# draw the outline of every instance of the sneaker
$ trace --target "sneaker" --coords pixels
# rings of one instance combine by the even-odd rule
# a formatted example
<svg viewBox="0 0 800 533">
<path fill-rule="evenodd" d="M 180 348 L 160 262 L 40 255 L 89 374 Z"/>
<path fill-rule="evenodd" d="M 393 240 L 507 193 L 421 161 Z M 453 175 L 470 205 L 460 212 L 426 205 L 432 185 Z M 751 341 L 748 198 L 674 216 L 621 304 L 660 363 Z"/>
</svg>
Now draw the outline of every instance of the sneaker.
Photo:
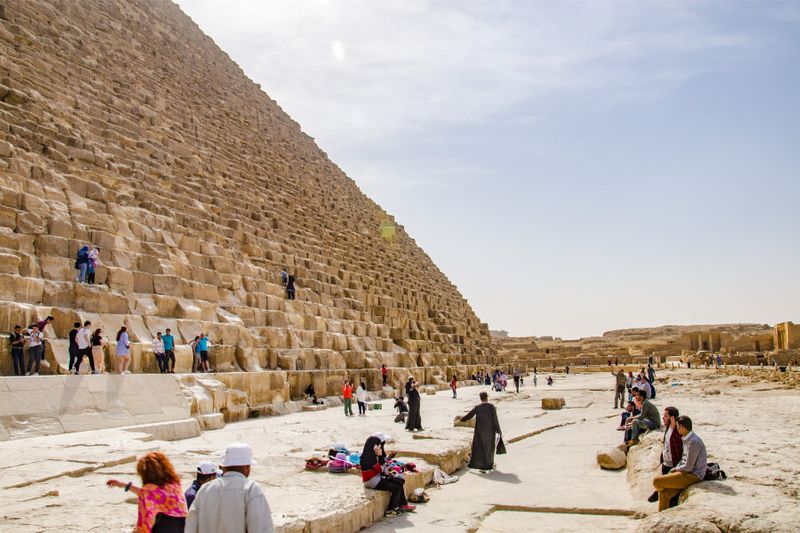
<svg viewBox="0 0 800 533">
<path fill-rule="evenodd" d="M 121 373 L 127 375 L 130 374 L 131 374 L 131 372 L 127 370 L 126 370 Z"/>
<path fill-rule="evenodd" d="M 92 374 L 95 375 L 100 374 L 100 372 L 95 370 L 96 371 L 92 371 Z"/>
<path fill-rule="evenodd" d="M 414 512 L 416 508 L 414 505 L 407 504 L 405 505 L 400 507 L 399 510 L 401 512 Z"/>
<path fill-rule="evenodd" d="M 40 373 L 36 372 L 32 375 L 35 376 L 39 376 L 39 374 Z"/>
<path fill-rule="evenodd" d="M 391 517 L 396 516 L 399 514 L 398 510 L 390 509 L 385 512 L 385 517 Z"/>
<path fill-rule="evenodd" d="M 25 373 L 25 376 L 30 376 L 31 374 L 31 372 L 29 371 Z"/>
</svg>

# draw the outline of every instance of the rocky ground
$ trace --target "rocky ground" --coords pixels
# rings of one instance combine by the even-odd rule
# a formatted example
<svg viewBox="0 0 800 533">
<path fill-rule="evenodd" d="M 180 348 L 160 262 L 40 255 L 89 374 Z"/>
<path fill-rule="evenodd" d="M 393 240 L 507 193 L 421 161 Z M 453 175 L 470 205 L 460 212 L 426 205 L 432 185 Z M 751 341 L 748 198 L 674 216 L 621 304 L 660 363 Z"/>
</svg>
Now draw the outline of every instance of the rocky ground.
<svg viewBox="0 0 800 533">
<path fill-rule="evenodd" d="M 252 444 L 258 464 L 252 474 L 264 487 L 280 531 L 356 531 L 364 526 L 381 533 L 412 527 L 425 532 L 587 531 L 797 531 L 800 469 L 795 413 L 800 405 L 800 392 L 775 383 L 761 383 L 704 370 L 662 372 L 657 406 L 674 405 L 694 419 L 697 431 L 707 443 L 710 460 L 721 463 L 730 479 L 694 486 L 679 507 L 657 515 L 655 505 L 645 501 L 657 460 L 658 436 L 647 438 L 629 457 L 629 468 L 618 471 L 601 470 L 595 462 L 595 451 L 621 442 L 616 411 L 612 409 L 611 376 L 604 373 L 561 377 L 552 388 L 527 382 L 521 393 L 493 393 L 509 452 L 497 458 L 498 470 L 487 474 L 458 469 L 459 482 L 429 491 L 431 502 L 418 508 L 418 513 L 382 520 L 383 495 L 363 490 L 357 475 L 304 472 L 302 459 L 339 441 L 358 449 L 369 434 L 382 430 L 397 438 L 391 446 L 417 461 L 424 472 L 408 482 L 412 487 L 429 481 L 434 463 L 452 471 L 460 464 L 471 438 L 471 429 L 451 427 L 454 415 L 466 412 L 476 401 L 480 387 L 462 388 L 456 401 L 446 392 L 422 397 L 422 418 L 426 431 L 414 438 L 392 422 L 391 402 L 363 417 L 344 418 L 339 408 L 245 421 L 194 438 L 170 442 L 152 440 L 149 435 L 115 429 L 0 442 L 0 530 L 28 533 L 38 531 L 129 531 L 136 518 L 135 500 L 121 491 L 107 489 L 103 484 L 109 478 L 134 479 L 135 457 L 153 449 L 164 449 L 173 459 L 188 487 L 195 463 L 216 456 L 227 443 L 238 440 Z M 567 407 L 553 412 L 540 409 L 542 396 L 562 396 Z"/>
</svg>

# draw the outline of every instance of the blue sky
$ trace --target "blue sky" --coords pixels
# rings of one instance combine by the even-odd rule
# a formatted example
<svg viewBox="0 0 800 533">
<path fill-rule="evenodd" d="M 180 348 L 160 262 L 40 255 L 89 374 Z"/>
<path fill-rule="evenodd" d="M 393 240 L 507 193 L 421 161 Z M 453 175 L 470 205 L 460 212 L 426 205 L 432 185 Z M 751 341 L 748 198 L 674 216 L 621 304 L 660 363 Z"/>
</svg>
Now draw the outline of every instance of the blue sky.
<svg viewBox="0 0 800 533">
<path fill-rule="evenodd" d="M 401 222 L 491 327 L 520 335 L 589 336 L 611 329 L 670 324 L 800 321 L 800 210 L 800 2 L 596 2 L 311 0 L 294 2 L 229 0 L 223 9 L 213 0 L 178 0 L 178 4 L 358 183 L 362 190 Z"/>
</svg>

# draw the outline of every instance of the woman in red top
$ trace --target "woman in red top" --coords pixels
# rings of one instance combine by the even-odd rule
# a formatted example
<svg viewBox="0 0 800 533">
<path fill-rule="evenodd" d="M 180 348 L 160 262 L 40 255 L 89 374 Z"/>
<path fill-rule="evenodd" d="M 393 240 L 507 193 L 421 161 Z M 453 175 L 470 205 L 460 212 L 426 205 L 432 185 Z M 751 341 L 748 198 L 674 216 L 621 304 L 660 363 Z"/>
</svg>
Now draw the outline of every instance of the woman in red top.
<svg viewBox="0 0 800 533">
<path fill-rule="evenodd" d="M 415 510 L 414 506 L 408 504 L 404 489 L 404 479 L 387 475 L 382 471 L 386 458 L 383 442 L 376 436 L 371 436 L 366 441 L 361 455 L 360 464 L 362 475 L 362 482 L 366 488 L 390 492 L 390 499 L 388 508 L 385 516 L 394 516 L 402 512 L 411 512 Z"/>
<path fill-rule="evenodd" d="M 120 487 L 132 492 L 138 496 L 138 518 L 135 533 L 172 533 L 183 532 L 188 509 L 178 474 L 167 457 L 163 452 L 158 451 L 149 453 L 139 460 L 137 464 L 137 472 L 142 479 L 143 487 L 136 487 L 130 482 L 126 484 L 114 479 L 107 481 L 108 487 Z"/>
<path fill-rule="evenodd" d="M 455 375 L 453 375 L 453 377 L 450 383 L 450 387 L 452 391 L 454 400 L 457 396 L 457 380 Z"/>
<path fill-rule="evenodd" d="M 353 416 L 352 406 L 353 388 L 351 383 L 346 380 L 342 389 L 343 395 L 344 410 L 346 416 Z"/>
</svg>

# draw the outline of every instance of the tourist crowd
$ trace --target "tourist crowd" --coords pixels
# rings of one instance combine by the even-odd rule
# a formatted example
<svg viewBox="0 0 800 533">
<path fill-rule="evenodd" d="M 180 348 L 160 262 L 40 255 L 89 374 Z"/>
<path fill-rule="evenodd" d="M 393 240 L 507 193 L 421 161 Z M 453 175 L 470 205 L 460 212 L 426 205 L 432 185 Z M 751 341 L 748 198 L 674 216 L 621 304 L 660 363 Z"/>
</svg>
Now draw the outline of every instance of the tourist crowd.
<svg viewBox="0 0 800 533">
<path fill-rule="evenodd" d="M 615 378 L 614 408 L 622 407 L 626 389 L 628 394 L 628 400 L 622 413 L 618 430 L 624 431 L 624 440 L 627 451 L 639 444 L 642 434 L 664 427 L 660 460 L 661 474 L 652 479 L 655 490 L 649 497 L 649 501 L 658 503 L 659 512 L 676 505 L 679 494 L 688 487 L 705 479 L 713 474 L 708 472 L 707 452 L 704 442 L 693 430 L 692 420 L 687 416 L 681 416 L 677 408 L 670 406 L 665 408 L 662 416 L 651 400 L 656 396 L 654 368 L 649 364 L 635 378 L 631 372 L 626 376 L 622 369 L 612 373 Z"/>
</svg>

